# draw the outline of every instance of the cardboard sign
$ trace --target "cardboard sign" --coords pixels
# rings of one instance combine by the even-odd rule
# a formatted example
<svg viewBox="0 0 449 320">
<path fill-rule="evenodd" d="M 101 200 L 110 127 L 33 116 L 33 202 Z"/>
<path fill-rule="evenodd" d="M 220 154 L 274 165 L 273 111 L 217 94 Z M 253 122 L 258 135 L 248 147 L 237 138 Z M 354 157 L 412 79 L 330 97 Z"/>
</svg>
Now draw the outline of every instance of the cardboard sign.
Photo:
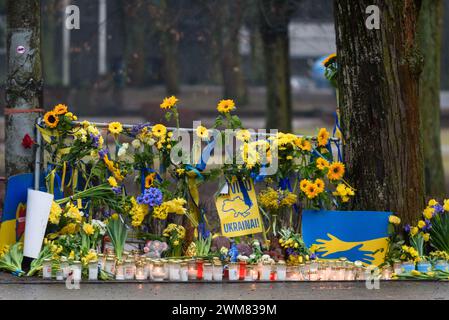
<svg viewBox="0 0 449 320">
<path fill-rule="evenodd" d="M 222 194 L 217 197 L 216 204 L 217 209 L 220 219 L 222 235 L 228 237 L 235 237 L 259 233 L 263 231 L 262 221 L 259 210 L 253 182 L 252 180 L 247 180 L 240 183 L 234 177 L 231 182 L 228 182 L 228 194 Z M 250 206 L 245 202 L 245 194 L 249 199 L 252 205 Z M 241 188 L 242 184 L 245 187 L 246 191 Z"/>
<path fill-rule="evenodd" d="M 344 257 L 351 261 L 361 261 L 366 265 L 378 265 L 383 263 L 388 245 L 388 218 L 392 213 L 386 212 L 344 211 L 304 211 L 302 219 L 302 233 L 305 244 L 309 247 L 315 244 L 319 248 L 317 254 L 322 259 L 336 259 Z"/>
</svg>

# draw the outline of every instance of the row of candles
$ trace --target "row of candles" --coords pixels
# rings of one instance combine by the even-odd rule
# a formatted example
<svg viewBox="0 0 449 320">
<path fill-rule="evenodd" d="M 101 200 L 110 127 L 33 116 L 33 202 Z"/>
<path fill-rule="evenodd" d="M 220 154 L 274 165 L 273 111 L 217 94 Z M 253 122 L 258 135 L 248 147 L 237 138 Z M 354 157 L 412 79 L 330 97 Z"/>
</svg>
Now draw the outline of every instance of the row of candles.
<svg viewBox="0 0 449 320">
<path fill-rule="evenodd" d="M 210 281 L 222 281 L 226 279 L 230 281 L 346 281 L 365 280 L 373 271 L 365 268 L 360 261 L 352 262 L 348 261 L 344 258 L 337 260 L 316 260 L 295 266 L 287 265 L 283 260 L 276 263 L 266 261 L 256 264 L 248 264 L 244 261 L 227 263 L 225 266 L 217 257 L 211 260 L 195 259 L 184 260 L 164 259 L 151 259 L 137 254 L 131 255 L 125 254 L 122 261 L 118 261 L 114 255 L 108 255 L 98 254 L 98 261 L 91 261 L 88 266 L 88 280 L 97 280 L 99 270 L 103 270 L 110 275 L 114 276 L 116 280 L 141 280 L 186 282 L 195 280 Z M 82 266 L 79 261 L 70 262 L 66 260 L 61 260 L 56 272 L 52 272 L 52 261 L 44 261 L 43 272 L 43 278 L 51 278 L 55 274 L 57 280 L 63 280 L 71 273 L 74 280 L 81 281 Z M 409 271 L 404 264 L 398 263 L 391 267 L 386 267 L 377 271 L 377 276 L 384 280 L 390 280 L 393 273 L 398 274 Z"/>
</svg>

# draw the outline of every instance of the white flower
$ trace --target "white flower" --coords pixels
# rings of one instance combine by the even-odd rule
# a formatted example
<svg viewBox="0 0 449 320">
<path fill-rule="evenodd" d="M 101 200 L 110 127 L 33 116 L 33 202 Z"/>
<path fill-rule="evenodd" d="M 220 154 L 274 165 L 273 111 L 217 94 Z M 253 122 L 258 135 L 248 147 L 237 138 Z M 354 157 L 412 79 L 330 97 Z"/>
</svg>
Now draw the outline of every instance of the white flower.
<svg viewBox="0 0 449 320">
<path fill-rule="evenodd" d="M 222 247 L 220 250 L 220 253 L 223 255 L 227 255 L 228 253 L 228 249 L 226 247 Z"/>
<path fill-rule="evenodd" d="M 132 141 L 132 145 L 134 149 L 140 149 L 141 145 L 140 140 L 138 139 L 136 139 Z"/>
<path fill-rule="evenodd" d="M 117 154 L 119 158 L 123 157 L 126 153 L 128 148 L 129 148 L 129 144 L 127 143 L 123 143 L 119 150 Z"/>
<path fill-rule="evenodd" d="M 100 235 L 104 235 L 106 232 L 106 226 L 102 221 L 93 219 L 91 222 L 92 226 L 100 231 Z"/>
<path fill-rule="evenodd" d="M 265 254 L 261 257 L 262 262 L 263 261 L 271 259 L 271 257 L 269 255 Z"/>
<path fill-rule="evenodd" d="M 256 247 L 260 247 L 260 242 L 256 240 L 253 242 L 253 246 Z"/>
<path fill-rule="evenodd" d="M 242 261 L 247 261 L 250 259 L 246 256 L 242 255 L 238 255 L 237 260 Z"/>
<path fill-rule="evenodd" d="M 253 260 L 257 257 L 256 256 L 255 254 L 251 254 L 249 258 L 252 260 Z"/>
</svg>

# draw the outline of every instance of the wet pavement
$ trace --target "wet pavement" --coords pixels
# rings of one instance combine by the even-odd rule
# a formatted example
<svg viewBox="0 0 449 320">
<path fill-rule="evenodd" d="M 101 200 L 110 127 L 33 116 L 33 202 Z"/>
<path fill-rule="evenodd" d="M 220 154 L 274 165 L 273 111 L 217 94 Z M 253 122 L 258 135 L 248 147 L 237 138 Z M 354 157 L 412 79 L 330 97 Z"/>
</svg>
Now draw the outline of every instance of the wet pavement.
<svg viewBox="0 0 449 320">
<path fill-rule="evenodd" d="M 308 299 L 313 300 L 332 299 L 355 299 L 359 300 L 374 299 L 380 299 L 393 300 L 397 299 L 416 300 L 449 300 L 449 282 L 381 281 L 379 289 L 367 289 L 365 282 L 301 282 L 279 283 L 174 283 L 102 282 L 91 283 L 87 282 L 82 282 L 79 289 L 68 289 L 64 282 L 48 281 L 42 281 L 36 278 L 23 278 L 19 279 L 0 275 L 0 300 L 7 299 L 19 300 L 54 299 L 85 299 L 89 300 L 142 299 L 175 300 L 181 299 L 194 300 L 285 300 Z"/>
</svg>

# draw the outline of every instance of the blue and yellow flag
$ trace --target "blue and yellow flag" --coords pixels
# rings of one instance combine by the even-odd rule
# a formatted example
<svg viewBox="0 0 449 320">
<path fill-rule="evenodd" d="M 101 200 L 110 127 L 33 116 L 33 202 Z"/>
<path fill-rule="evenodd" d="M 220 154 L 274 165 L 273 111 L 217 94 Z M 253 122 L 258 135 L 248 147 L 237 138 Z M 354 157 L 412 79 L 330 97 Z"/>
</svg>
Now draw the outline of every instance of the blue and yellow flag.
<svg viewBox="0 0 449 320">
<path fill-rule="evenodd" d="M 351 261 L 361 260 L 365 265 L 371 264 L 376 265 L 383 263 L 388 245 L 388 219 L 391 213 L 387 212 L 345 211 L 304 211 L 302 219 L 302 232 L 305 243 L 308 247 L 314 245 L 318 248 L 317 253 L 318 257 L 325 259 L 336 259 L 344 257 Z"/>
</svg>

